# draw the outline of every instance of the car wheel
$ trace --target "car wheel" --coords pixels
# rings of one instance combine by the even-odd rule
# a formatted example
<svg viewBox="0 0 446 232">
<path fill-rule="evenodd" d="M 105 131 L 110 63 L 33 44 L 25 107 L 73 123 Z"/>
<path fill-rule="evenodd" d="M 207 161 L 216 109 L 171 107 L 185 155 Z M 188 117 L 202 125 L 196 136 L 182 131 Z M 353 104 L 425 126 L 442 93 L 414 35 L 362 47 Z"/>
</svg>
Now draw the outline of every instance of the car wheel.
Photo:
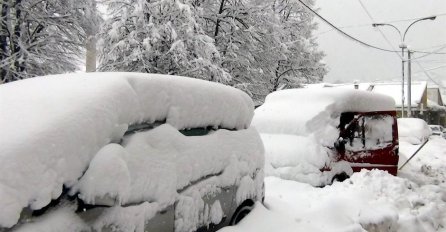
<svg viewBox="0 0 446 232">
<path fill-rule="evenodd" d="M 243 202 L 237 209 L 232 218 L 230 222 L 230 225 L 235 225 L 237 224 L 245 217 L 251 212 L 254 206 L 254 202 L 250 200 L 246 200 L 248 201 Z"/>
<path fill-rule="evenodd" d="M 349 178 L 349 176 L 344 172 L 337 174 L 332 178 L 332 183 L 336 181 L 338 182 L 342 182 Z"/>
</svg>

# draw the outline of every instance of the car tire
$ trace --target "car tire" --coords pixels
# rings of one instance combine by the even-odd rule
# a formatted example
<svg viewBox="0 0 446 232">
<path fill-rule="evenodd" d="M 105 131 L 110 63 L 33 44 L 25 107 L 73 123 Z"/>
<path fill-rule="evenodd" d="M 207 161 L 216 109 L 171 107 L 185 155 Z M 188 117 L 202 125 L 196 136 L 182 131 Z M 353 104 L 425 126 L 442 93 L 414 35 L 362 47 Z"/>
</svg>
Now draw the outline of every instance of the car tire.
<svg viewBox="0 0 446 232">
<path fill-rule="evenodd" d="M 342 182 L 349 178 L 349 175 L 348 175 L 344 172 L 337 174 L 332 178 L 332 183 L 336 182 L 334 181 L 341 182 Z"/>
<path fill-rule="evenodd" d="M 251 200 L 246 200 L 237 208 L 231 219 L 230 224 L 231 225 L 235 225 L 237 224 L 251 212 L 254 207 L 254 202 Z"/>
</svg>

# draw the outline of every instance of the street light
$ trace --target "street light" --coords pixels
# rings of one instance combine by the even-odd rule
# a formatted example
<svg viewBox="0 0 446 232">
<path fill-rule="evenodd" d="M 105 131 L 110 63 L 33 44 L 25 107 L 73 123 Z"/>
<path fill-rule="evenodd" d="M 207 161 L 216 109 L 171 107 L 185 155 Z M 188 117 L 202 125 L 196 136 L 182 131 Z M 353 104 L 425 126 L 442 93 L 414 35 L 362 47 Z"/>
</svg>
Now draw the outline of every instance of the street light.
<svg viewBox="0 0 446 232">
<path fill-rule="evenodd" d="M 373 27 L 384 26 L 389 26 L 393 28 L 397 31 L 400 36 L 400 43 L 399 47 L 401 48 L 402 70 L 402 103 L 401 108 L 402 106 L 401 113 L 401 117 L 404 117 L 404 102 L 405 98 L 404 93 L 404 61 L 405 63 L 404 56 L 404 49 L 408 47 L 407 46 L 404 41 L 407 33 L 410 27 L 416 23 L 420 21 L 427 20 L 435 20 L 437 16 L 430 16 L 432 17 L 427 17 L 416 20 L 409 25 L 406 29 L 403 35 L 401 32 L 398 28 L 391 24 L 385 23 L 373 23 L 372 25 Z M 408 112 L 406 116 L 411 117 L 411 81 L 409 76 L 408 81 Z"/>
</svg>

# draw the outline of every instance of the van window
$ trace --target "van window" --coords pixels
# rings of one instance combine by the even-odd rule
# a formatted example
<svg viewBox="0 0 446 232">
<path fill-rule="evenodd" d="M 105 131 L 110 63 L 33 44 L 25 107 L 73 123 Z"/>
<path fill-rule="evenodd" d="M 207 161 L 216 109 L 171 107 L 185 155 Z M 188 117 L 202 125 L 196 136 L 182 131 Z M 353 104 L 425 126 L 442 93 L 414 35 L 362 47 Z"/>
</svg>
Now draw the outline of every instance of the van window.
<svg viewBox="0 0 446 232">
<path fill-rule="evenodd" d="M 366 115 L 368 116 L 350 117 L 351 121 L 345 125 L 344 137 L 347 141 L 346 142 L 345 149 L 351 151 L 370 150 L 374 150 L 386 147 L 392 144 L 393 137 L 392 134 L 394 120 L 392 116 L 388 115 Z"/>
</svg>

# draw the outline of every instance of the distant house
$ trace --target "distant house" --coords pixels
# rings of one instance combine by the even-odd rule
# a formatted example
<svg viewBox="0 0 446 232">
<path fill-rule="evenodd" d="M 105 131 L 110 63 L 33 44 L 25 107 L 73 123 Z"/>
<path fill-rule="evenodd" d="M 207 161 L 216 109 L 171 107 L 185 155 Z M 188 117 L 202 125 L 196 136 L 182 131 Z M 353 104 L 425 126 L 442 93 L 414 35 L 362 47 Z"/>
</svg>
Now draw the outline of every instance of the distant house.
<svg viewBox="0 0 446 232">
<path fill-rule="evenodd" d="M 433 102 L 440 106 L 444 106 L 444 103 L 443 98 L 441 94 L 440 90 L 438 86 L 429 86 L 427 87 L 427 91 L 428 99 Z"/>
<path fill-rule="evenodd" d="M 427 82 L 423 81 L 416 81 L 412 82 L 411 93 L 411 104 L 408 103 L 408 98 L 407 85 L 404 86 L 404 93 L 405 97 L 404 106 L 405 111 L 403 115 L 407 116 L 408 107 L 410 106 L 412 111 L 412 117 L 415 117 L 423 119 L 429 123 L 427 124 L 441 125 L 446 126 L 446 107 L 445 107 L 438 87 L 427 87 Z M 305 87 L 310 88 L 335 87 L 340 88 L 347 88 L 365 90 L 390 96 L 395 100 L 398 117 L 401 117 L 402 101 L 402 87 L 401 83 L 395 82 L 383 82 L 379 83 L 371 83 L 337 84 L 330 84 L 326 83 L 309 85 Z"/>
</svg>

